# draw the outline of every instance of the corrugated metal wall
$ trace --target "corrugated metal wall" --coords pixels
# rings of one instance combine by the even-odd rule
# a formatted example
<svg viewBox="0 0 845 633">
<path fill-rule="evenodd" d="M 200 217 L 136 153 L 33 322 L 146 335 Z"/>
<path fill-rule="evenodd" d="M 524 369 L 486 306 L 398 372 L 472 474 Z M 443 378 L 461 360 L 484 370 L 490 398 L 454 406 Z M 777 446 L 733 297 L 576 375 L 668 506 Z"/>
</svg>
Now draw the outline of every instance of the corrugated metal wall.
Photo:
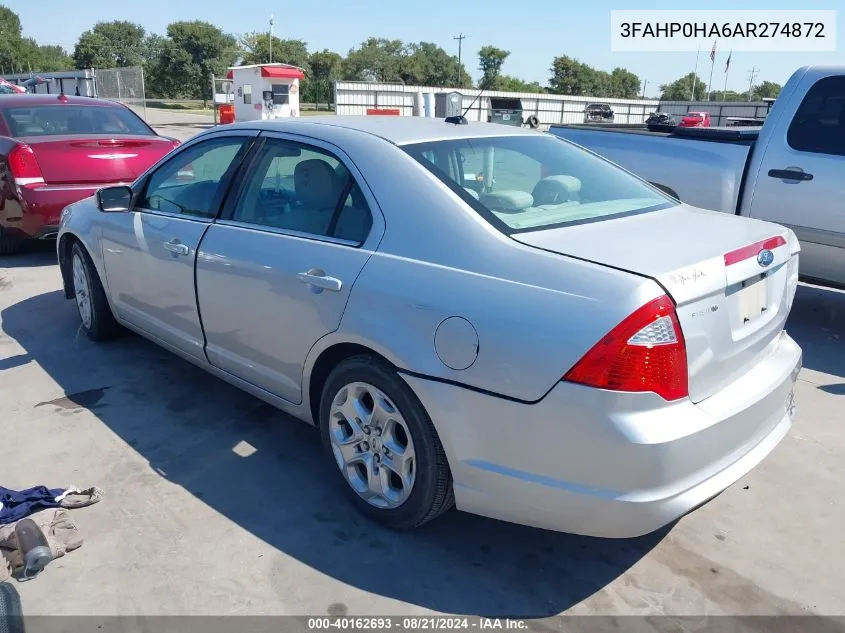
<svg viewBox="0 0 845 633">
<path fill-rule="evenodd" d="M 584 107 L 590 103 L 600 102 L 609 104 L 614 111 L 614 124 L 641 124 L 653 111 L 664 111 L 677 115 L 692 110 L 706 110 L 710 112 L 714 125 L 723 125 L 725 117 L 765 117 L 769 105 L 761 102 L 742 103 L 724 102 L 662 102 L 658 100 L 626 99 L 599 99 L 588 97 L 494 91 L 484 91 L 476 101 L 481 90 L 465 88 L 460 90 L 464 109 L 471 107 L 466 116 L 470 121 L 486 120 L 490 97 L 508 97 L 521 99 L 524 116 L 536 115 L 542 125 L 584 123 Z M 399 109 L 403 116 L 413 116 L 417 92 L 434 94 L 452 92 L 450 88 L 427 86 L 413 86 L 391 83 L 336 81 L 334 85 L 336 110 L 337 115 L 365 115 L 368 108 Z"/>
</svg>

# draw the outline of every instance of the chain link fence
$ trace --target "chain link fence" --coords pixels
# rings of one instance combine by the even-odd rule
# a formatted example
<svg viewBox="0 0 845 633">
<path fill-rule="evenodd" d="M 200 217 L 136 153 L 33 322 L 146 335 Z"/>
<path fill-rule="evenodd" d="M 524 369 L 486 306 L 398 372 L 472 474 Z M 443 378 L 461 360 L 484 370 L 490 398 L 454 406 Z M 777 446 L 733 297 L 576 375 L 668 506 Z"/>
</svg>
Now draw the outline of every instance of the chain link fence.
<svg viewBox="0 0 845 633">
<path fill-rule="evenodd" d="M 94 73 L 94 88 L 96 97 L 120 102 L 131 108 L 145 120 L 147 115 L 146 106 L 146 100 L 143 67 L 125 67 L 125 68 L 103 69 L 97 69 Z"/>
</svg>

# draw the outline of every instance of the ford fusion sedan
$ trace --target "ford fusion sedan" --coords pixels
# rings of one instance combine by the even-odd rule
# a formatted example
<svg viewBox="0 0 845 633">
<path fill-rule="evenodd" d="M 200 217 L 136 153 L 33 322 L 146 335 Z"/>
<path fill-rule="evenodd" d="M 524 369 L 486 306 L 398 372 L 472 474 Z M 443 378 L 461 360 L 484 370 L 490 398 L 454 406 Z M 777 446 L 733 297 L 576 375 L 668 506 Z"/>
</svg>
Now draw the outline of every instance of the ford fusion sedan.
<svg viewBox="0 0 845 633">
<path fill-rule="evenodd" d="M 783 329 L 797 285 L 799 247 L 793 232 L 778 225 L 688 207 L 594 154 L 557 137 L 515 127 L 404 117 L 334 117 L 236 124 L 200 134 L 154 166 L 131 186 L 109 188 L 64 210 L 57 245 L 66 296 L 75 299 L 84 332 L 97 341 L 128 328 L 252 394 L 320 428 L 327 462 L 355 506 L 378 522 L 400 530 L 419 526 L 456 506 L 461 510 L 542 528 L 607 537 L 631 537 L 658 529 L 715 496 L 762 461 L 788 432 L 794 412 L 793 393 L 802 351 Z"/>
<path fill-rule="evenodd" d="M 26 240 L 56 238 L 60 212 L 67 205 L 90 196 L 102 186 L 115 183 L 130 183 L 166 153 L 178 145 L 178 141 L 158 136 L 146 123 L 127 107 L 110 101 L 61 95 L 0 95 L 0 255 L 13 254 Z"/>
</svg>

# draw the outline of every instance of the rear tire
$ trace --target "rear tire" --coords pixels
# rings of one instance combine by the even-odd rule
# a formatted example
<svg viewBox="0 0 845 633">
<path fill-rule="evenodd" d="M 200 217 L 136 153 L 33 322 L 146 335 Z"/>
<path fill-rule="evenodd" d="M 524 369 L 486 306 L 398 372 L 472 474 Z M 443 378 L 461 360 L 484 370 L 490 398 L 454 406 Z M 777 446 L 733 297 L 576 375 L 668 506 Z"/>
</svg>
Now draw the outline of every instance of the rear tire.
<svg viewBox="0 0 845 633">
<path fill-rule="evenodd" d="M 23 242 L 20 238 L 8 235 L 0 227 L 0 255 L 12 255 L 19 252 Z"/>
<path fill-rule="evenodd" d="M 352 504 L 367 517 L 389 528 L 403 530 L 415 528 L 441 515 L 454 505 L 453 483 L 445 453 L 429 416 L 415 395 L 389 364 L 373 356 L 359 355 L 343 361 L 330 374 L 323 388 L 319 412 L 320 429 L 328 460 Z"/>
<path fill-rule="evenodd" d="M 95 341 L 102 341 L 113 337 L 120 333 L 122 329 L 115 319 L 107 300 L 105 292 L 96 269 L 87 252 L 79 242 L 74 242 L 71 251 L 71 272 L 75 299 L 80 316 L 82 329 L 86 332 L 87 336 Z"/>
</svg>

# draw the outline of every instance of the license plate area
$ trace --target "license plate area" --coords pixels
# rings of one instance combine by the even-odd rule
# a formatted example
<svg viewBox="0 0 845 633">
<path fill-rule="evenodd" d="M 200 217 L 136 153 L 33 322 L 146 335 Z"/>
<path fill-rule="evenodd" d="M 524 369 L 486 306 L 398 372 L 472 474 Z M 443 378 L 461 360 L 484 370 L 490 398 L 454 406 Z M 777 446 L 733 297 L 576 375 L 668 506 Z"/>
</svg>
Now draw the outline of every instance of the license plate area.
<svg viewBox="0 0 845 633">
<path fill-rule="evenodd" d="M 736 284 L 731 303 L 732 303 L 733 329 L 741 329 L 754 324 L 766 315 L 769 310 L 770 302 L 769 282 L 768 275 L 762 273 Z"/>
</svg>

